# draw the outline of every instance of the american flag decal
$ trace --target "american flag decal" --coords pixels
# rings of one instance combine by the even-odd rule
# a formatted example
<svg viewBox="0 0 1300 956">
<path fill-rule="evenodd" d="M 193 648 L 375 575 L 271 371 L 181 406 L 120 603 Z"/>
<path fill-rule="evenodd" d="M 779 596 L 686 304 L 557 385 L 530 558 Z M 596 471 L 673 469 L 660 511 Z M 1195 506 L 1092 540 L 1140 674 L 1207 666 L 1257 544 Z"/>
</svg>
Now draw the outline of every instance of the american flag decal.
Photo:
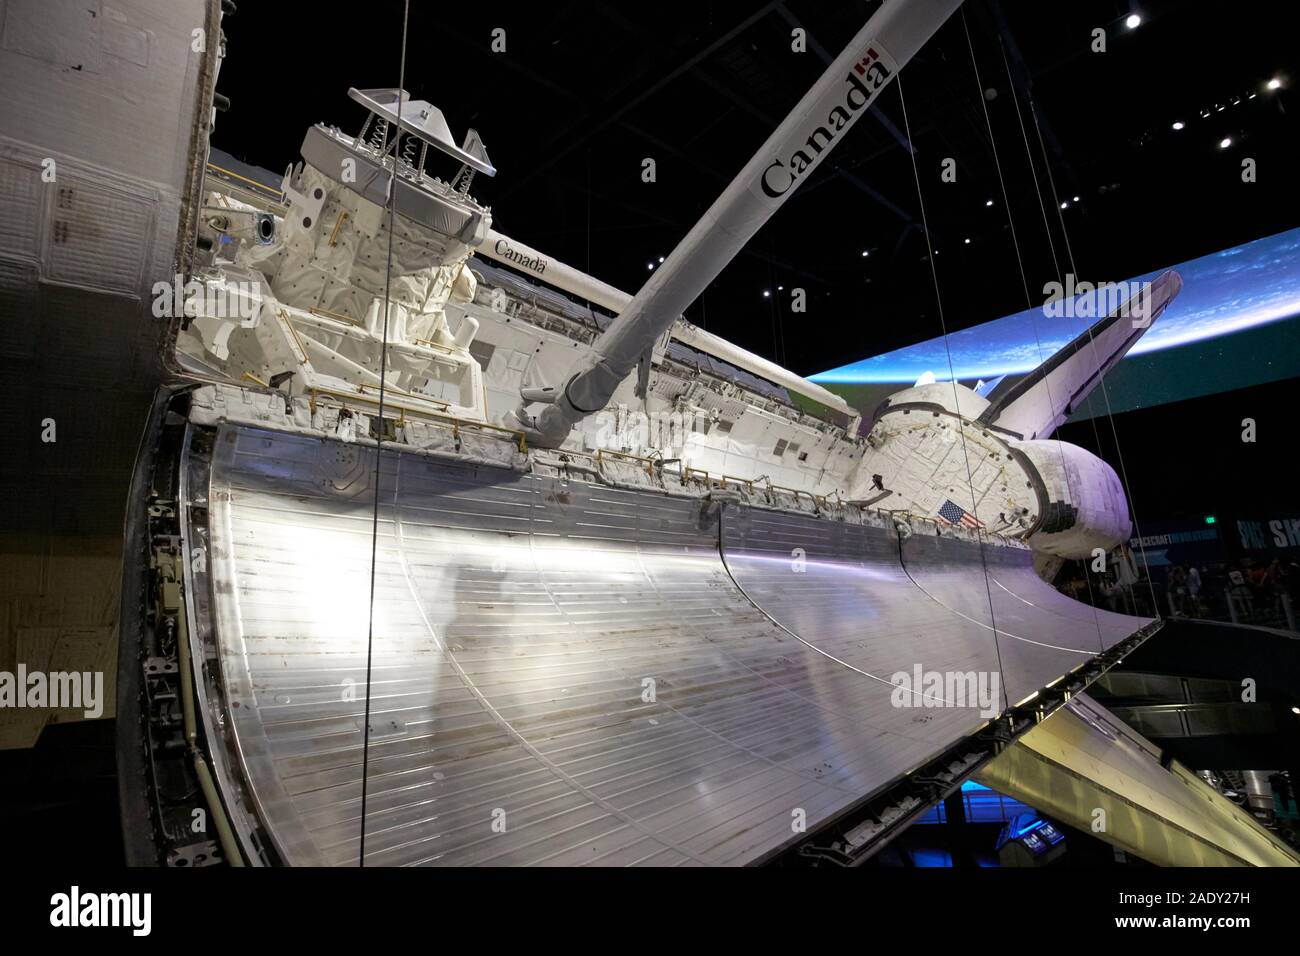
<svg viewBox="0 0 1300 956">
<path fill-rule="evenodd" d="M 956 526 L 961 526 L 972 529 L 984 528 L 984 524 L 974 516 L 958 505 L 950 500 L 945 500 L 943 504 L 938 510 L 938 517 L 947 523 Z"/>
</svg>

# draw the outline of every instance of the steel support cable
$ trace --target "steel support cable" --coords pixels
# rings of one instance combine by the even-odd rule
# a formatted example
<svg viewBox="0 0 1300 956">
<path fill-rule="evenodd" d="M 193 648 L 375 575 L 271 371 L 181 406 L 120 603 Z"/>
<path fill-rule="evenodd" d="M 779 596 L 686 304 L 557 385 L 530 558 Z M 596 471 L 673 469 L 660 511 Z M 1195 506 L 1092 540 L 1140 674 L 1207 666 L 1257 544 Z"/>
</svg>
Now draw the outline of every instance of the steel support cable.
<svg viewBox="0 0 1300 956">
<path fill-rule="evenodd" d="M 1053 275 L 1061 280 L 1064 289 L 1066 276 L 1062 270 L 1041 190 L 1031 147 L 1024 124 L 1014 80 L 1011 73 L 1004 46 L 999 36 L 999 45 L 1017 118 L 1036 195 L 1053 264 Z M 1101 450 L 1100 434 L 1094 417 L 1092 424 L 1095 442 L 1099 455 Z M 1090 602 L 1096 607 L 1090 579 L 1085 568 L 1085 582 L 1088 587 Z M 1043 157 L 1045 167 L 1049 166 L 1045 151 Z M 1046 169 L 1050 179 L 1050 168 Z"/>
<path fill-rule="evenodd" d="M 1142 539 L 1142 534 L 1118 436 L 1104 373 L 1099 376 L 1099 382 L 1106 410 L 1106 416 L 1111 428 L 1120 470 L 1120 479 L 1129 502 L 1134 527 L 1137 532 L 1140 553 L 1147 578 L 1154 616 L 1158 618 L 1162 616 L 1156 597 Z M 1055 207 L 1072 273 L 1077 277 L 1078 273 L 1069 239 L 1059 198 L 1051 170 L 1043 137 L 1032 95 L 1027 94 L 1027 103 L 1035 128 L 1053 201 Z M 1100 452 L 1100 438 L 1095 415 L 1092 419 L 1094 433 Z M 1097 354 L 1090 325 L 1088 329 L 1089 341 Z M 1003 48 L 1003 57 L 1010 77 L 1009 65 Z"/>
<path fill-rule="evenodd" d="M 962 22 L 977 88 L 977 97 L 982 107 L 1013 245 L 1021 279 L 1040 363 L 1046 360 L 1037 322 L 1036 310 L 1029 288 L 1022 253 L 1009 203 L 1009 197 L 989 113 L 964 7 L 961 11 Z M 1105 650 L 1104 638 L 1090 580 L 1085 573 L 1094 620 L 1097 629 L 1099 650 Z M 1062 475 L 1073 498 L 1075 491 L 1070 482 L 1069 471 L 1065 465 L 1065 455 L 1061 439 L 1057 436 L 1056 441 L 1062 467 Z M 1044 381 L 1050 407 L 1055 408 L 1049 376 Z M 1037 179 L 1034 173 L 1031 159 L 1031 175 L 1037 191 Z M 1029 156 L 1028 144 L 1026 140 L 1026 151 Z M 1055 252 L 1053 248 L 1053 260 L 1055 264 Z M 1018 105 L 1016 111 L 1019 117 Z"/>
<path fill-rule="evenodd" d="M 403 12 L 398 92 L 396 107 L 397 120 L 393 151 L 393 169 L 387 187 L 388 235 L 384 291 L 384 309 L 381 345 L 375 457 L 374 488 L 366 666 L 358 865 L 365 866 L 366 812 L 367 808 L 374 625 L 378 532 L 381 501 L 382 451 L 390 304 L 390 290 L 395 222 L 395 200 L 398 171 L 398 152 L 403 131 L 401 127 L 402 93 L 404 89 L 407 39 L 410 2 L 405 0 Z"/>
<path fill-rule="evenodd" d="M 962 422 L 958 400 L 957 381 L 953 364 L 934 255 L 919 173 L 917 160 L 905 103 L 902 72 L 900 71 L 897 82 L 909 152 L 917 190 L 921 216 L 921 221 L 934 288 L 938 313 L 954 396 L 954 410 L 958 417 L 958 428 L 971 496 L 972 507 L 978 510 L 964 428 Z M 976 534 L 983 570 L 1003 699 L 1005 707 L 1010 707 L 995 616 L 992 593 L 988 578 L 988 567 L 985 551 L 983 527 L 976 527 Z"/>
</svg>

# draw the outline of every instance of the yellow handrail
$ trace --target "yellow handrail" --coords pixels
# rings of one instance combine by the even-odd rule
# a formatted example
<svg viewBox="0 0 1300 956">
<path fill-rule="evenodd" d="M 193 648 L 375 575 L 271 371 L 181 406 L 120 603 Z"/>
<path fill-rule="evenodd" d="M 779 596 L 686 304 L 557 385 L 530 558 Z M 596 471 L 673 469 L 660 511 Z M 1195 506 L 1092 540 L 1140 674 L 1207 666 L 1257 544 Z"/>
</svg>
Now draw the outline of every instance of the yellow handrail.
<svg viewBox="0 0 1300 956">
<path fill-rule="evenodd" d="M 385 393 L 391 392 L 403 397 L 420 401 L 426 401 L 432 404 L 437 405 L 445 409 L 450 407 L 451 403 L 429 397 L 408 392 L 391 385 L 385 384 L 383 389 Z M 379 385 L 368 383 L 361 383 L 357 387 L 362 393 L 366 389 L 379 389 Z"/>
<path fill-rule="evenodd" d="M 330 311 L 316 307 L 311 307 L 307 311 L 311 314 L 342 321 L 347 323 L 355 327 L 362 327 L 362 323 L 358 320 L 344 314 Z"/>
<path fill-rule="evenodd" d="M 459 437 L 458 427 L 466 427 L 503 433 L 514 437 L 520 453 L 527 453 L 525 432 L 491 424 L 406 406 L 385 400 L 384 408 L 393 408 L 401 413 L 400 423 L 405 423 L 405 416 L 408 412 L 415 416 L 421 416 L 452 423 L 454 436 Z M 313 387 L 309 390 L 311 411 L 315 412 L 317 395 L 325 395 L 342 400 L 358 399 L 375 405 L 379 404 L 377 399 L 363 394 L 348 393 L 326 388 Z"/>
<path fill-rule="evenodd" d="M 639 462 L 646 464 L 646 471 L 648 476 L 653 477 L 653 471 L 654 459 L 644 457 L 621 452 L 615 450 L 602 448 L 597 450 L 595 458 L 598 464 L 603 464 L 603 456 L 607 455 Z"/>
<path fill-rule="evenodd" d="M 769 491 L 775 491 L 786 492 L 794 495 L 796 499 L 800 496 L 805 495 L 811 498 L 815 497 L 811 493 L 804 490 L 792 488 L 784 486 L 780 486 L 769 483 Z"/>
<path fill-rule="evenodd" d="M 681 482 L 684 486 L 690 479 L 692 474 L 702 475 L 706 484 L 710 482 L 709 473 L 705 470 L 687 466 L 682 472 L 682 478 Z"/>
<path fill-rule="evenodd" d="M 337 238 L 343 223 L 349 216 L 348 211 L 341 211 L 331 232 L 328 244 L 331 247 L 335 247 L 337 243 Z"/>
<path fill-rule="evenodd" d="M 206 162 L 206 167 L 249 184 L 267 192 L 275 194 L 283 198 L 284 194 L 283 190 L 278 190 L 265 184 L 241 175 L 210 162 Z"/>
<path fill-rule="evenodd" d="M 422 339 L 415 339 L 415 344 L 432 348 L 436 350 L 441 351 L 447 354 L 454 354 L 455 350 L 430 340 Z"/>
</svg>

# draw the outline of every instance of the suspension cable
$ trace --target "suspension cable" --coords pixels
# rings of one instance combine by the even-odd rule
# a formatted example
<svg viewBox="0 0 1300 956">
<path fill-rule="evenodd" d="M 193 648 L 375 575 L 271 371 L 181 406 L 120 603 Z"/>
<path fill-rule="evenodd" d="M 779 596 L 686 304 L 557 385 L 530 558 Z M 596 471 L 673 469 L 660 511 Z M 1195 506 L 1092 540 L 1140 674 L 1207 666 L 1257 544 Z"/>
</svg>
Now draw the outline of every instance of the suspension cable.
<svg viewBox="0 0 1300 956">
<path fill-rule="evenodd" d="M 999 46 L 1026 155 L 1053 264 L 1053 274 L 1060 279 L 1064 286 L 1066 275 L 1057 254 L 1056 246 L 1046 208 L 1032 151 L 1020 106 L 1019 98 L 1004 44 L 999 36 Z M 1099 429 L 1094 416 L 1090 421 L 1098 454 L 1102 451 Z M 1089 594 L 1089 601 L 1096 607 L 1091 580 L 1085 565 L 1084 578 Z M 1129 598 L 1133 601 L 1135 613 L 1137 608 L 1136 598 L 1131 583 L 1128 587 Z M 1043 157 L 1044 166 L 1050 181 L 1050 164 L 1044 150 Z M 1087 330 L 1091 342 L 1091 325 Z M 1117 582 L 1119 573 L 1117 569 Z"/>
<path fill-rule="evenodd" d="M 896 79 L 904 123 L 904 128 L 916 186 L 923 230 L 934 288 L 938 313 L 954 396 L 954 410 L 957 414 L 958 427 L 971 497 L 972 509 L 978 510 L 964 428 L 960 412 L 955 371 L 950 349 L 935 259 L 922 190 L 917 159 L 906 108 L 903 86 L 903 79 L 901 71 Z M 995 616 L 992 591 L 989 581 L 983 527 L 977 525 L 976 532 L 990 613 L 990 622 L 993 632 L 995 651 L 1002 687 L 1004 706 L 1010 707 Z"/>
<path fill-rule="evenodd" d="M 358 866 L 365 867 L 366 816 L 368 793 L 368 769 L 373 662 L 374 622 L 378 538 L 381 501 L 382 451 L 390 308 L 390 290 L 395 228 L 395 200 L 398 176 L 397 163 L 397 145 L 403 134 L 401 124 L 402 94 L 404 90 L 407 38 L 410 2 L 404 1 L 397 105 L 397 127 L 394 143 L 393 171 L 389 181 L 386 200 L 388 211 L 388 236 L 384 291 L 384 312 L 382 330 L 376 437 L 368 626 L 366 654 L 366 689 L 363 726 L 363 743 Z M 394 520 L 400 520 L 395 513 Z"/>
<path fill-rule="evenodd" d="M 1027 275 L 1015 225 L 1010 206 L 1009 197 L 997 147 L 987 103 L 983 95 L 983 88 L 964 7 L 961 11 L 962 22 L 977 88 L 977 98 L 981 104 L 1012 240 L 1040 363 L 1047 360 L 1039 332 L 1035 306 L 1028 286 Z M 1099 612 L 1096 607 L 1090 580 L 1084 571 L 1098 636 L 1099 650 L 1105 650 Z M 1073 498 L 1075 494 L 1065 462 L 1063 443 L 1058 436 L 1056 441 L 1067 488 Z M 1044 379 L 1049 407 L 1055 408 L 1049 376 Z M 1037 190 L 1037 178 L 1033 172 L 1031 159 L 1031 175 Z M 1019 117 L 1018 105 L 1016 111 Z"/>
<path fill-rule="evenodd" d="M 1148 564 L 1135 502 L 1126 469 L 1104 373 L 1099 374 L 1099 382 L 1116 451 L 1122 485 L 1129 501 L 1134 528 L 1137 533 L 1138 545 L 1147 579 L 1154 616 L 1159 619 L 1163 615 L 1156 599 L 1153 581 Z M 1027 94 L 1027 104 L 1035 127 L 1053 201 L 1056 210 L 1072 274 L 1078 274 L 1059 198 L 1048 158 L 1035 104 L 1031 94 Z M 1091 325 L 1087 331 L 1095 356 L 1096 348 Z M 1100 440 L 1096 424 L 1096 416 L 1092 416 L 1094 430 L 1100 452 Z M 1005 62 L 1005 48 L 1003 54 Z"/>
</svg>

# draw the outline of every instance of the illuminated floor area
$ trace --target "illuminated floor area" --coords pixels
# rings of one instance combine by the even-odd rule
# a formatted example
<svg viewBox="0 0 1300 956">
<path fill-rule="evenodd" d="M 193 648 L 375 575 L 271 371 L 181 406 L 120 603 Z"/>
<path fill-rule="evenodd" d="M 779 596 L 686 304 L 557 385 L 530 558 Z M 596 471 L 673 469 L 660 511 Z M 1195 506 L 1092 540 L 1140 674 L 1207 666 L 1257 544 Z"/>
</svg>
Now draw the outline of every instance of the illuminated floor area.
<svg viewBox="0 0 1300 956">
<path fill-rule="evenodd" d="M 922 868 L 971 866 L 994 867 L 1004 865 L 996 849 L 1001 839 L 1023 828 L 1046 825 L 1063 835 L 1061 859 L 1069 855 L 1071 864 L 1087 861 L 1088 865 L 1139 861 L 1120 855 L 1099 840 L 1050 820 L 1031 807 L 971 780 L 964 783 L 958 793 L 931 808 L 873 862 L 878 866 L 909 866 Z"/>
<path fill-rule="evenodd" d="M 982 726 L 981 706 L 895 706 L 890 675 L 913 668 L 997 672 L 1015 695 L 1041 687 L 1144 623 L 1140 618 L 1098 617 L 1037 581 L 1026 549 L 1001 556 L 996 575 L 1016 631 L 993 630 L 977 600 L 987 594 L 976 545 L 955 539 L 940 553 L 918 545 L 910 561 L 893 531 L 726 507 L 722 529 L 717 504 L 396 454 L 384 455 L 375 572 L 371 713 L 366 751 L 365 703 L 374 455 L 352 444 L 225 426 L 216 436 L 209 487 L 209 577 L 191 576 L 200 610 L 209 603 L 236 746 L 233 773 L 246 779 L 262 824 L 284 863 L 353 865 L 360 851 L 364 765 L 366 864 L 740 864 L 761 860 L 813 829 Z M 811 640 L 797 630 L 814 607 L 825 623 Z M 796 570 L 788 544 L 804 539 L 808 561 Z"/>
</svg>

